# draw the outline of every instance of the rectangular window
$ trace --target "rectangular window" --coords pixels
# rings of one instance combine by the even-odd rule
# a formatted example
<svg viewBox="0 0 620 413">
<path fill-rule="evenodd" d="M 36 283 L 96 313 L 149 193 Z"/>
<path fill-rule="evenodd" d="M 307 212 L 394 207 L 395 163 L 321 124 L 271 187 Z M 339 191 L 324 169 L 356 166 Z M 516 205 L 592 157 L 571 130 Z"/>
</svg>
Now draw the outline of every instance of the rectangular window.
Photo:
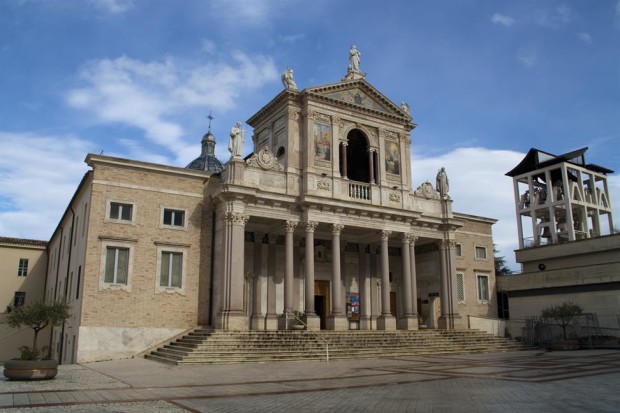
<svg viewBox="0 0 620 413">
<path fill-rule="evenodd" d="M 115 202 L 110 202 L 110 219 L 126 221 L 132 221 L 132 216 L 133 206 L 132 204 L 128 204 Z"/>
<path fill-rule="evenodd" d="M 22 306 L 25 304 L 25 297 L 26 293 L 24 292 L 15 292 L 13 303 L 13 307 L 17 307 Z"/>
<path fill-rule="evenodd" d="M 477 275 L 478 289 L 478 300 L 484 302 L 488 302 L 489 300 L 489 277 L 485 275 Z"/>
<path fill-rule="evenodd" d="M 184 219 L 185 211 L 179 210 L 168 209 L 164 209 L 163 218 L 163 224 L 169 226 L 175 226 L 184 227 Z"/>
<path fill-rule="evenodd" d="M 485 260 L 487 259 L 487 252 L 486 247 L 475 246 L 475 257 L 476 259 Z"/>
<path fill-rule="evenodd" d="M 182 269 L 183 255 L 182 253 L 166 251 L 162 252 L 161 260 L 160 287 L 181 288 L 182 284 Z"/>
<path fill-rule="evenodd" d="M 464 283 L 464 274 L 462 273 L 456 273 L 457 289 L 457 298 L 459 302 L 463 302 L 465 299 L 464 294 L 465 296 Z"/>
<path fill-rule="evenodd" d="M 129 263 L 129 248 L 110 247 L 106 247 L 106 254 L 105 273 L 104 282 L 114 284 L 127 284 L 127 279 Z"/>
<path fill-rule="evenodd" d="M 28 268 L 28 259 L 26 258 L 21 258 L 19 259 L 18 272 L 17 276 L 27 276 Z"/>
<path fill-rule="evenodd" d="M 456 256 L 458 257 L 462 257 L 462 244 L 456 244 Z"/>
</svg>

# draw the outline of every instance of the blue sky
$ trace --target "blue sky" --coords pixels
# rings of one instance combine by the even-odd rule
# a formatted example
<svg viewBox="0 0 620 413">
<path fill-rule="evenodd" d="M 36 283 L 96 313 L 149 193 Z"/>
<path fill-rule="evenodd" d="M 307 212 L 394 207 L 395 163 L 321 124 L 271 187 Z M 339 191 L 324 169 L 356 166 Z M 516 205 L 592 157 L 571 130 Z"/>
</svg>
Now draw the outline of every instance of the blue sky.
<svg viewBox="0 0 620 413">
<path fill-rule="evenodd" d="M 367 73 L 367 80 L 394 102 L 408 101 L 417 128 L 412 133 L 412 166 L 414 187 L 433 178 L 440 167 L 447 167 L 455 211 L 500 219 L 494 227 L 495 241 L 513 267 L 517 241 L 511 180 L 503 175 L 518 163 L 531 146 L 558 154 L 588 145 L 587 161 L 618 171 L 620 165 L 620 2 L 616 0 L 546 1 L 459 0 L 439 1 L 290 0 L 284 1 L 73 0 L 1 0 L 0 5 L 0 236 L 48 239 L 87 167 L 83 161 L 88 152 L 181 166 L 200 154 L 200 139 L 207 129 L 209 111 L 213 112 L 212 130 L 218 140 L 217 155 L 226 162 L 227 132 L 237 120 L 245 121 L 282 89 L 280 75 L 287 66 L 294 68 L 296 84 L 302 88 L 340 81 L 346 72 L 350 45 L 355 44 L 362 53 L 361 69 Z M 610 176 L 612 203 L 620 204 L 620 178 L 617 172 Z M 251 151 L 248 132 L 244 153 Z"/>
</svg>

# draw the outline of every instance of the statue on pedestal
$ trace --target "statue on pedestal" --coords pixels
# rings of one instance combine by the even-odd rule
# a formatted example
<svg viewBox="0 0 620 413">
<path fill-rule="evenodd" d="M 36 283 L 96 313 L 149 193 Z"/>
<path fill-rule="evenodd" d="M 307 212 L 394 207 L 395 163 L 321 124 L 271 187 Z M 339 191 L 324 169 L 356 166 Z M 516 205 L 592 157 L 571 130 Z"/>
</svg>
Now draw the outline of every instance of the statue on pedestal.
<svg viewBox="0 0 620 413">
<path fill-rule="evenodd" d="M 243 128 L 242 130 L 241 122 L 237 122 L 233 128 L 231 129 L 229 142 L 228 149 L 231 153 L 232 157 L 239 157 L 242 155 L 243 147 Z"/>
<path fill-rule="evenodd" d="M 438 171 L 436 179 L 436 190 L 441 196 L 443 198 L 447 196 L 449 191 L 449 181 L 444 167 L 443 167 Z"/>
<path fill-rule="evenodd" d="M 349 55 L 349 61 L 350 59 L 349 67 L 349 71 L 358 72 L 360 72 L 361 53 L 358 51 L 355 45 L 353 45 L 350 50 Z"/>
<path fill-rule="evenodd" d="M 283 74 L 282 75 L 281 79 L 285 89 L 295 90 L 299 90 L 293 78 L 293 71 L 291 68 L 287 68 Z"/>
</svg>

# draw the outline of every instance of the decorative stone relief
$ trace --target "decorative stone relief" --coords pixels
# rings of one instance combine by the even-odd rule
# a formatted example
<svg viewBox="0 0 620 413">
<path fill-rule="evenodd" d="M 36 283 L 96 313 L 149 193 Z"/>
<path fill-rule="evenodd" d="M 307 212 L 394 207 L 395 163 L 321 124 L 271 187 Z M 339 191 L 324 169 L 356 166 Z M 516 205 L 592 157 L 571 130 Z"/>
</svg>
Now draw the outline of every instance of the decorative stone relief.
<svg viewBox="0 0 620 413">
<path fill-rule="evenodd" d="M 381 131 L 380 133 L 383 138 L 393 139 L 395 140 L 399 140 L 400 136 L 400 134 L 394 131 L 386 129 L 381 129 Z"/>
<path fill-rule="evenodd" d="M 298 119 L 300 114 L 299 110 L 290 109 L 287 111 L 287 115 L 289 119 L 296 120 Z"/>
<path fill-rule="evenodd" d="M 317 183 L 317 187 L 319 190 L 330 191 L 331 189 L 331 182 L 328 180 L 318 180 Z"/>
<path fill-rule="evenodd" d="M 386 230 L 381 230 L 377 232 L 379 236 L 382 241 L 387 241 L 391 235 L 392 233 L 392 231 Z"/>
<path fill-rule="evenodd" d="M 304 223 L 305 231 L 308 232 L 314 232 L 317 226 L 318 226 L 318 222 L 314 221 L 307 221 Z"/>
<path fill-rule="evenodd" d="M 293 232 L 295 229 L 298 223 L 297 221 L 292 221 L 288 220 L 283 223 L 283 226 L 286 232 Z"/>
<path fill-rule="evenodd" d="M 267 147 L 263 147 L 258 153 L 253 154 L 251 158 L 246 161 L 246 164 L 250 166 L 259 167 L 266 170 L 284 171 L 284 167 L 280 164 L 273 154 Z"/>
<path fill-rule="evenodd" d="M 400 193 L 390 193 L 389 196 L 390 201 L 395 202 L 399 202 L 401 201 L 401 197 Z"/>
<path fill-rule="evenodd" d="M 249 216 L 239 213 L 231 212 L 227 212 L 223 214 L 222 218 L 226 223 L 230 223 L 234 225 L 241 225 L 245 226 L 249 220 Z"/>
<path fill-rule="evenodd" d="M 417 196 L 423 197 L 427 199 L 440 199 L 440 195 L 429 181 L 425 181 L 415 190 L 414 194 Z"/>
<path fill-rule="evenodd" d="M 331 124 L 331 117 L 328 115 L 317 112 L 310 112 L 308 117 L 316 121 L 323 123 Z"/>
</svg>

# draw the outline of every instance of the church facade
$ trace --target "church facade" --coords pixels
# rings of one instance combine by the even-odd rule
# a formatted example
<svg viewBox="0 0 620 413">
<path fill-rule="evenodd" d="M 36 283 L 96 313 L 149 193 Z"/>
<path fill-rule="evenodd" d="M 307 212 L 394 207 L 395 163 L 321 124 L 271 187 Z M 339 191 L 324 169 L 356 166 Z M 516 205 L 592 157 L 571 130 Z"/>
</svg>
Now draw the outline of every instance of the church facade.
<svg viewBox="0 0 620 413">
<path fill-rule="evenodd" d="M 49 258 L 46 299 L 65 297 L 72 306 L 73 317 L 53 332 L 52 343 L 60 360 L 66 363 L 130 357 L 201 325 L 226 330 L 287 330 L 297 316 L 311 329 L 339 330 L 354 329 L 384 330 L 430 328 L 467 328 L 467 316 L 497 316 L 492 231 L 493 219 L 453 212 L 446 172 L 442 167 L 437 176 L 414 187 L 411 176 L 410 133 L 415 127 L 407 104 L 396 105 L 367 81 L 357 65 L 351 65 L 341 82 L 298 90 L 288 69 L 283 76 L 284 89 L 246 122 L 253 128 L 253 152 L 245 157 L 241 154 L 243 131 L 239 123 L 232 129 L 229 143 L 230 159 L 223 166 L 214 156 L 215 137 L 209 132 L 204 136 L 202 155 L 185 168 L 91 154 L 85 159 L 91 170 L 85 175 L 49 243 Z"/>
</svg>

